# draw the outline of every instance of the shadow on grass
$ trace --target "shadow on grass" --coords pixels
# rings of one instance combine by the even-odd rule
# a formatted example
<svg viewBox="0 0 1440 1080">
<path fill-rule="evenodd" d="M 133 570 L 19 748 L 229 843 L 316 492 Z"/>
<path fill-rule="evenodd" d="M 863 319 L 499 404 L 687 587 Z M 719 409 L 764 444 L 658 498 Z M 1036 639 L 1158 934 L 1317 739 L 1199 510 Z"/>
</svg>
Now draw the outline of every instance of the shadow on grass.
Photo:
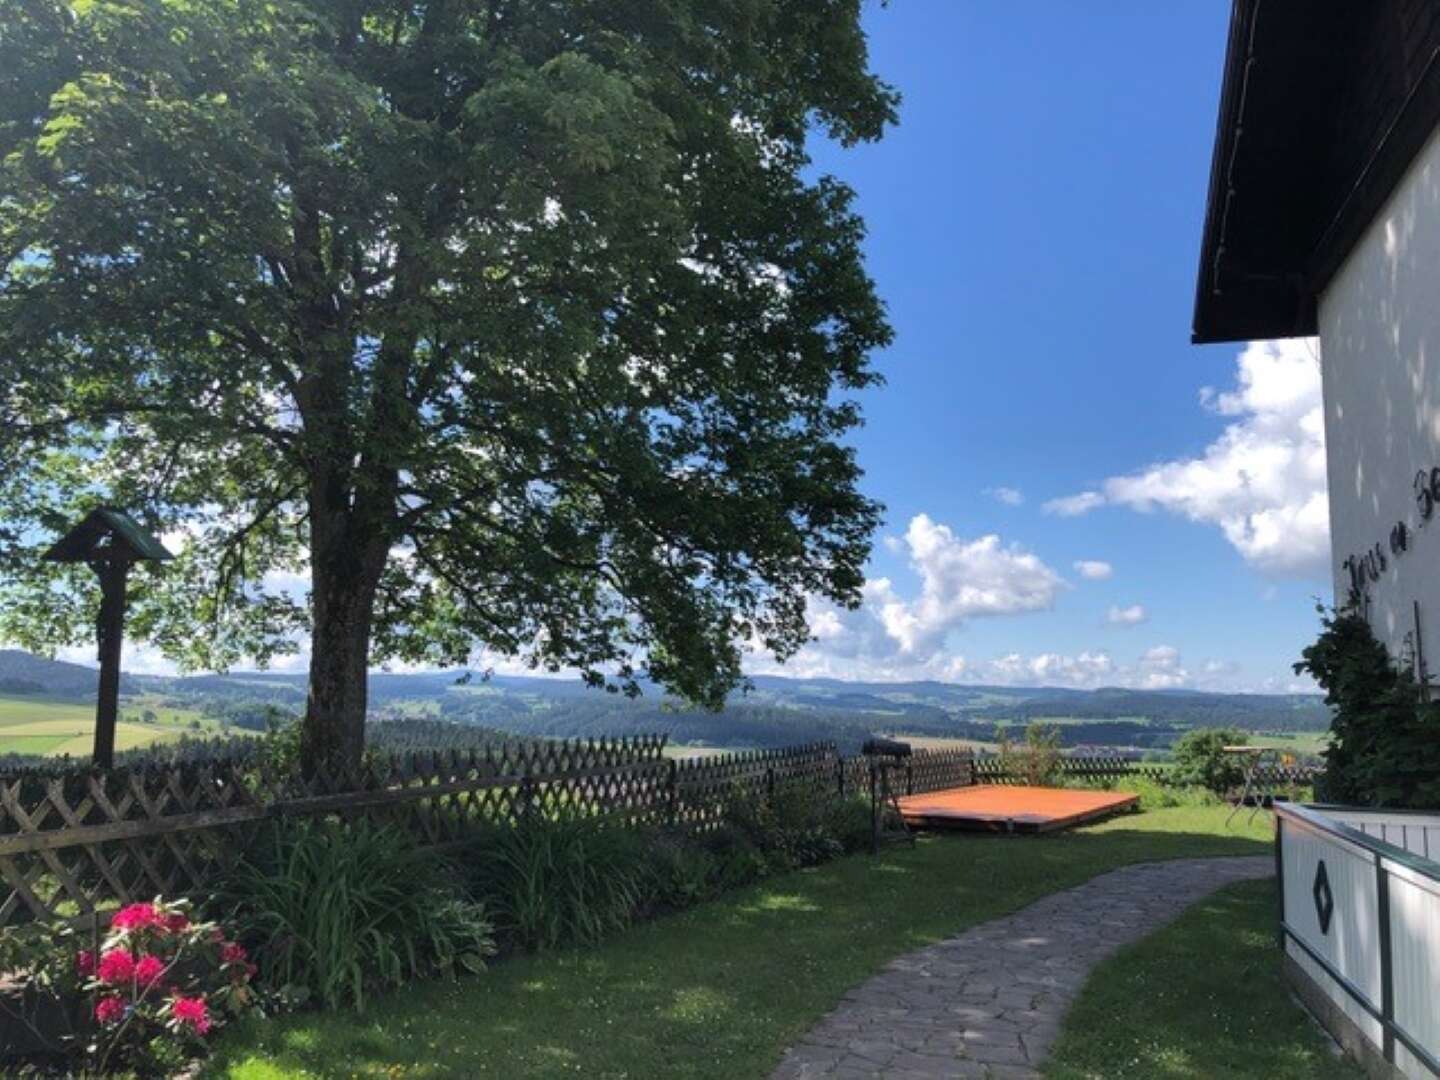
<svg viewBox="0 0 1440 1080">
<path fill-rule="evenodd" d="M 1207 1080 L 1216 1076 L 1240 1080 L 1359 1080 L 1364 1074 L 1355 1065 L 1338 1057 L 1333 1047 L 1289 994 L 1281 975 L 1274 925 L 1277 897 L 1273 880 L 1230 885 L 1189 909 L 1177 922 L 1146 939 L 1123 949 L 1097 968 L 1073 1008 L 1044 1072 L 1052 1080 Z"/>
<path fill-rule="evenodd" d="M 1223 808 L 1177 808 L 1132 815 L 1073 833 L 1039 837 L 933 836 L 874 858 L 855 855 L 812 870 L 784 875 L 674 916 L 636 927 L 594 949 L 518 957 L 476 978 L 418 985 L 377 999 L 365 1015 L 309 1014 L 243 1026 L 228 1034 L 208 1074 L 248 1080 L 341 1076 L 400 1078 L 557 1076 L 715 1078 L 764 1077 L 784 1050 L 846 992 L 895 956 L 954 934 L 1121 865 L 1159 859 L 1269 853 L 1268 825 L 1225 830 Z"/>
</svg>

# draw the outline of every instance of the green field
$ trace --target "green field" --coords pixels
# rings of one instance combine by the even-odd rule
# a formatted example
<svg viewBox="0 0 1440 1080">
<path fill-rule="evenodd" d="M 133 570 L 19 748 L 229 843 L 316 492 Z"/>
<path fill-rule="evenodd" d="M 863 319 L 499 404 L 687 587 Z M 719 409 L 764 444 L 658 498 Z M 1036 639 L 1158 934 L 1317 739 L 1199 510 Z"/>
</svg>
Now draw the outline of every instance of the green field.
<svg viewBox="0 0 1440 1080">
<path fill-rule="evenodd" d="M 1281 751 L 1307 757 L 1317 756 L 1329 746 L 1330 732 L 1305 732 L 1289 733 L 1249 733 L 1248 740 L 1251 745 L 1272 747 Z"/>
<path fill-rule="evenodd" d="M 35 696 L 0 695 L 0 754 L 19 754 L 79 757 L 89 755 L 93 746 L 95 705 L 90 702 Z M 218 725 L 193 710 L 169 706 L 154 697 L 138 696 L 123 698 L 120 706 L 121 720 L 116 729 L 116 750 L 127 750 L 175 741 L 186 734 L 215 736 L 220 730 Z"/>
</svg>

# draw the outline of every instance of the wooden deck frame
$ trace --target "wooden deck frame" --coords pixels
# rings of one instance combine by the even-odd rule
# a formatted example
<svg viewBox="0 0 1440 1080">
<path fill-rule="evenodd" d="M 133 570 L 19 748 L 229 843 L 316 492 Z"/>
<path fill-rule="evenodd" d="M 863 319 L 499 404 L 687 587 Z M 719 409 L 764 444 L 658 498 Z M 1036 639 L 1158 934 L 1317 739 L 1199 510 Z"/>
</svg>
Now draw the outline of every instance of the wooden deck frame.
<svg viewBox="0 0 1440 1080">
<path fill-rule="evenodd" d="M 1135 808 L 1139 799 L 1137 793 L 1004 785 L 975 785 L 900 798 L 900 809 L 907 823 L 916 828 L 965 830 L 1039 834 L 1070 828 Z"/>
</svg>

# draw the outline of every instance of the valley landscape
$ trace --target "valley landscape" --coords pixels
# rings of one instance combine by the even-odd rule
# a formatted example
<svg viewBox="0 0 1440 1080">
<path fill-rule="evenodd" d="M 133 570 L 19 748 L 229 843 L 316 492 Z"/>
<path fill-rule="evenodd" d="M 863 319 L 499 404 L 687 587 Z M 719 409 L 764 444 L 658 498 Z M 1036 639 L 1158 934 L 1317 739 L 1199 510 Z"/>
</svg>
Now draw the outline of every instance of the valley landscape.
<svg viewBox="0 0 1440 1080">
<path fill-rule="evenodd" d="M 1249 740 L 1304 756 L 1315 756 L 1324 746 L 1330 714 L 1319 695 L 1252 695 L 1173 690 L 1160 691 L 964 685 L 935 682 L 884 683 L 757 676 L 717 714 L 689 708 L 653 689 L 635 700 L 594 690 L 572 679 L 506 676 L 456 671 L 423 673 L 371 673 L 371 721 L 384 725 L 390 745 L 404 745 L 407 731 L 433 739 L 436 726 L 537 738 L 581 738 L 664 733 L 675 752 L 776 747 L 828 739 L 850 752 L 872 733 L 903 736 L 929 747 L 964 745 L 993 750 L 1000 726 L 1016 731 L 1033 721 L 1057 725 L 1066 749 L 1158 758 L 1187 730 L 1197 727 L 1236 727 L 1249 733 Z M 128 675 L 123 679 L 118 749 L 137 749 L 194 737 L 255 734 L 304 710 L 305 676 L 275 671 L 182 677 Z M 84 756 L 92 730 L 94 671 L 84 666 L 48 660 L 16 650 L 0 650 L 0 755 Z"/>
</svg>

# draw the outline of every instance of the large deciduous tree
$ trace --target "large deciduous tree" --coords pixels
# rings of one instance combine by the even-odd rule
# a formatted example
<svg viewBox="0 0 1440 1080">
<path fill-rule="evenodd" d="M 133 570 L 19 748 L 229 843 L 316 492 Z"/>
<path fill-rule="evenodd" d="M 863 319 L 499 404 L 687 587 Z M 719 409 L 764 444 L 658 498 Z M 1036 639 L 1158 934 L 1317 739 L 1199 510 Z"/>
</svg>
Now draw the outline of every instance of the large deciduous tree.
<svg viewBox="0 0 1440 1080">
<path fill-rule="evenodd" d="M 860 472 L 844 437 L 860 420 L 854 392 L 876 381 L 867 358 L 890 334 L 861 257 L 862 226 L 844 184 L 812 173 L 805 140 L 816 129 L 845 144 L 877 138 L 893 117 L 896 95 L 869 72 L 856 0 L 0 0 L 0 636 L 46 649 L 90 638 L 92 590 L 81 574 L 39 564 L 35 552 L 82 507 L 108 501 L 130 508 L 182 549 L 176 567 L 136 582 L 130 629 L 189 668 L 220 668 L 311 643 L 307 760 L 355 761 L 361 751 L 369 663 L 460 663 L 479 646 L 630 691 L 645 677 L 713 706 L 738 682 L 745 646 L 789 656 L 806 640 L 805 597 L 856 603 L 878 507 L 856 489 Z"/>
</svg>

